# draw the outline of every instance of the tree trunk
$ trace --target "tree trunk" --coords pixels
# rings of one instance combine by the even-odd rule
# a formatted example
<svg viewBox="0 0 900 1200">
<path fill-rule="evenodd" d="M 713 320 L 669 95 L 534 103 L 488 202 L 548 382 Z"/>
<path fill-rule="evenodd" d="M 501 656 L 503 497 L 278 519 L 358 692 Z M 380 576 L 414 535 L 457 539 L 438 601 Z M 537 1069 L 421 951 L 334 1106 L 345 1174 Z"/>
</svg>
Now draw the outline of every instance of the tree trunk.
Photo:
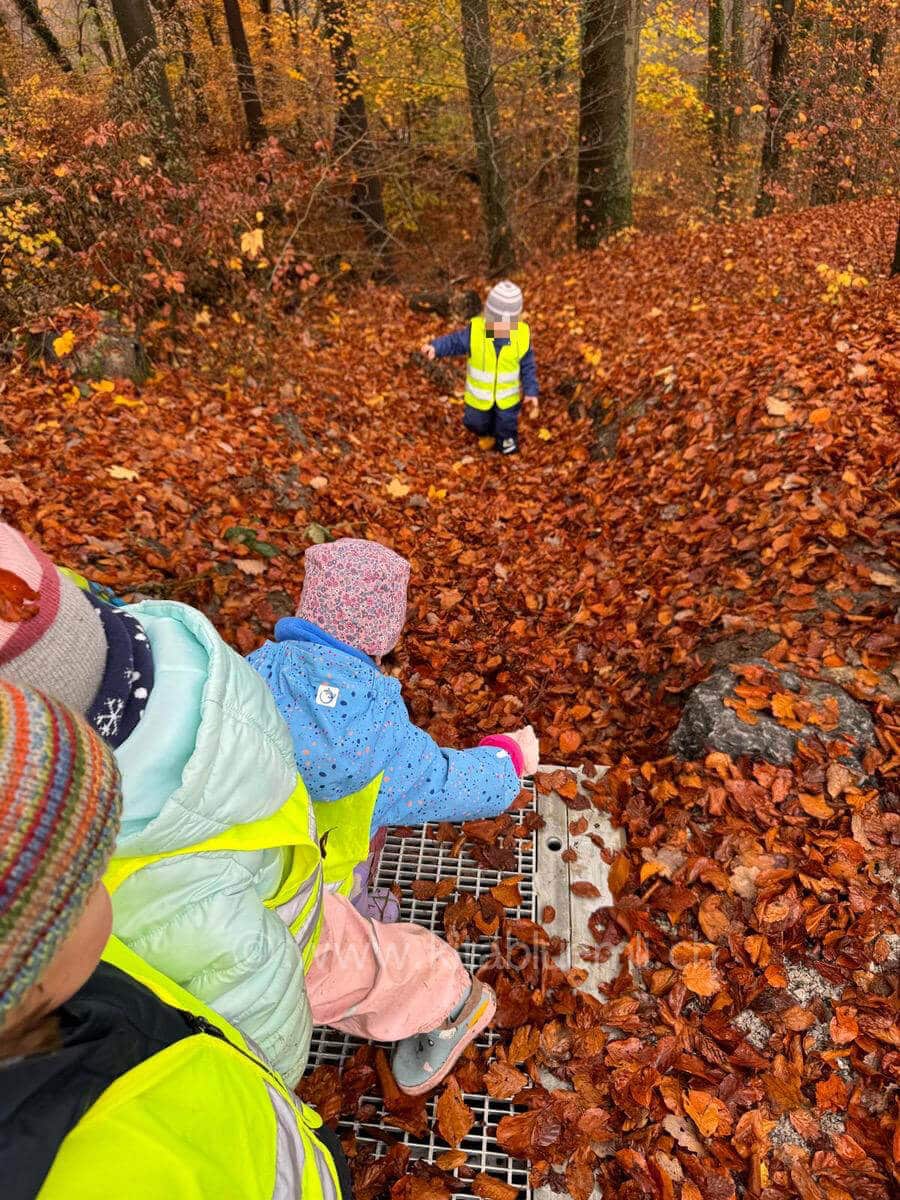
<svg viewBox="0 0 900 1200">
<path fill-rule="evenodd" d="M 388 245 L 390 238 L 383 201 L 382 182 L 375 166 L 367 113 L 345 0 L 321 0 L 321 35 L 329 47 L 339 108 L 334 133 L 334 147 L 337 154 L 346 155 L 355 175 L 351 193 L 352 213 L 361 222 L 367 243 L 379 258 L 384 268 L 388 266 Z"/>
<path fill-rule="evenodd" d="M 708 0 L 708 41 L 706 87 L 706 97 L 709 113 L 710 150 L 714 185 L 713 213 L 720 218 L 728 207 L 728 191 L 726 141 L 726 41 L 724 0 Z"/>
<path fill-rule="evenodd" d="M 481 199 L 488 243 L 488 261 L 490 274 L 508 274 L 515 265 L 515 249 L 509 213 L 505 164 L 500 138 L 498 110 L 493 73 L 488 0 L 461 0 L 462 35 L 465 70 L 478 168 Z"/>
<path fill-rule="evenodd" d="M 115 62 L 112 47 L 97 0 L 87 0 L 87 5 L 96 33 L 98 43 L 108 68 L 113 69 Z"/>
<path fill-rule="evenodd" d="M 15 0 L 16 7 L 37 39 L 42 43 L 49 54 L 63 72 L 71 72 L 72 68 L 71 62 L 52 31 L 44 19 L 36 0 Z"/>
<path fill-rule="evenodd" d="M 174 126 L 174 110 L 150 8 L 147 0 L 111 0 L 111 8 L 120 33 L 128 64 L 134 76 L 141 103 L 149 110 L 160 115 L 165 126 L 171 130 Z"/>
<path fill-rule="evenodd" d="M 898 219 L 898 225 L 893 258 L 890 274 L 892 277 L 896 275 L 900 274 L 900 219 Z"/>
<path fill-rule="evenodd" d="M 887 43 L 887 30 L 875 30 L 871 35 L 870 54 L 870 68 L 866 78 L 865 90 L 868 94 L 874 92 L 883 65 Z"/>
<path fill-rule="evenodd" d="M 4 54 L 8 51 L 10 39 L 8 30 L 6 26 L 3 13 L 0 11 L 0 49 Z M 0 61 L 0 100 L 9 101 L 11 94 L 8 82 L 3 67 L 2 61 Z M 1 165 L 4 157 L 0 153 L 0 163 Z"/>
<path fill-rule="evenodd" d="M 582 0 L 582 38 L 580 63 L 579 138 L 576 209 L 576 244 L 582 249 L 595 247 L 604 236 L 630 224 L 632 220 L 632 161 L 637 22 L 632 0 Z"/>
<path fill-rule="evenodd" d="M 744 97 L 744 0 L 732 0 L 730 16 L 729 45 L 729 63 L 727 134 L 728 151 L 731 162 L 735 163 L 741 138 L 742 121 L 739 109 L 743 109 Z"/>
<path fill-rule="evenodd" d="M 261 16 L 260 29 L 261 40 L 263 45 L 263 71 L 269 77 L 274 71 L 272 25 L 272 0 L 258 0 L 259 8 Z"/>
<path fill-rule="evenodd" d="M 245 116 L 250 144 L 255 148 L 267 137 L 263 111 L 248 43 L 239 6 L 239 0 L 223 0 L 226 22 L 237 78 L 238 89 Z"/>
<path fill-rule="evenodd" d="M 184 80 L 191 94 L 195 120 L 200 125 L 206 125 L 209 120 L 203 81 L 193 48 L 189 17 L 183 8 L 181 0 L 150 0 L 160 18 L 166 42 L 176 47 L 181 56 L 184 70 Z"/>
<path fill-rule="evenodd" d="M 216 24 L 215 15 L 215 9 L 211 0 L 202 0 L 201 7 L 202 17 L 206 28 L 210 43 L 214 48 L 218 48 L 221 44 L 221 38 Z"/>
<path fill-rule="evenodd" d="M 762 147 L 759 184 L 754 213 L 758 217 L 767 215 L 774 210 L 775 200 L 771 189 L 778 171 L 787 115 L 788 75 L 792 28 L 795 9 L 795 0 L 772 0 L 771 13 L 773 36 L 771 52 L 764 140 Z"/>
</svg>

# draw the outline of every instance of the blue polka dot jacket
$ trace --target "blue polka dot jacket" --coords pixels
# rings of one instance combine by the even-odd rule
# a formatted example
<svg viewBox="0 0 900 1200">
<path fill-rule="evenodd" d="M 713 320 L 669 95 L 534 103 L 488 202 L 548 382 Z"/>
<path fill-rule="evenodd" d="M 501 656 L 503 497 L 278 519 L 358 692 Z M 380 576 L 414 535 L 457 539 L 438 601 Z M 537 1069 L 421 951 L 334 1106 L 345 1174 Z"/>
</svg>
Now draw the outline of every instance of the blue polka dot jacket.
<svg viewBox="0 0 900 1200">
<path fill-rule="evenodd" d="M 521 783 L 508 753 L 490 746 L 460 751 L 439 747 L 428 734 L 414 725 L 402 700 L 399 680 L 382 673 L 368 656 L 300 618 L 284 618 L 275 625 L 275 639 L 248 655 L 248 661 L 269 685 L 278 707 L 290 730 L 298 769 L 314 801 L 334 801 L 359 790 L 381 772 L 385 773 L 373 816 L 373 832 L 382 826 L 454 822 L 497 815 L 509 807 L 518 794 Z"/>
</svg>

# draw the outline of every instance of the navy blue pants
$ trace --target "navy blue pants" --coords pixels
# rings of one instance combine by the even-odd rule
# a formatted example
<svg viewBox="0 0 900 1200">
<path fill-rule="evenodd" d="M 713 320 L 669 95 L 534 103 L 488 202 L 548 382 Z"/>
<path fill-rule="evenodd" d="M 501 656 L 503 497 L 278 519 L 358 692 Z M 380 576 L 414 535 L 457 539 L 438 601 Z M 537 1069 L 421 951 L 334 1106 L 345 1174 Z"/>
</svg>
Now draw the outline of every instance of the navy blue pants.
<svg viewBox="0 0 900 1200">
<path fill-rule="evenodd" d="M 494 436 L 498 450 L 502 441 L 511 437 L 518 446 L 518 423 L 521 403 L 507 409 L 502 409 L 495 405 L 487 410 L 480 410 L 469 404 L 464 405 L 464 427 L 479 437 Z"/>
</svg>

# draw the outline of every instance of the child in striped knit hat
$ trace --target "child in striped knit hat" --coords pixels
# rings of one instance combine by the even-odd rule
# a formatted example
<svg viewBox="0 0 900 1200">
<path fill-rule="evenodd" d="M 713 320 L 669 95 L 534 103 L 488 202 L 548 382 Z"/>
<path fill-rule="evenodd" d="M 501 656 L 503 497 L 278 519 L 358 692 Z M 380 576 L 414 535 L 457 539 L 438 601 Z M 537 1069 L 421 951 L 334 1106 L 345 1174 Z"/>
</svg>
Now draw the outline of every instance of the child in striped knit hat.
<svg viewBox="0 0 900 1200">
<path fill-rule="evenodd" d="M 538 387 L 535 358 L 528 324 L 521 320 L 523 301 L 521 289 L 512 281 L 502 280 L 489 291 L 482 316 L 474 318 L 467 327 L 445 335 L 423 345 L 422 352 L 428 359 L 466 355 L 468 360 L 465 393 L 464 426 L 488 444 L 493 440 L 496 450 L 505 455 L 517 453 L 519 444 L 518 425 L 523 393 L 532 417 L 536 417 L 538 410 Z"/>
<path fill-rule="evenodd" d="M 83 718 L 39 692 L 0 681 L 0 1155 L 3 1200 L 104 1200 L 111 1195 L 146 1200 L 162 1197 L 233 1196 L 266 1200 L 276 1194 L 309 1200 L 349 1200 L 348 1173 L 337 1138 L 319 1129 L 319 1117 L 296 1101 L 283 1082 L 235 1029 L 112 937 L 111 903 L 101 879 L 115 846 L 121 811 L 120 777 L 112 754 Z"/>
</svg>

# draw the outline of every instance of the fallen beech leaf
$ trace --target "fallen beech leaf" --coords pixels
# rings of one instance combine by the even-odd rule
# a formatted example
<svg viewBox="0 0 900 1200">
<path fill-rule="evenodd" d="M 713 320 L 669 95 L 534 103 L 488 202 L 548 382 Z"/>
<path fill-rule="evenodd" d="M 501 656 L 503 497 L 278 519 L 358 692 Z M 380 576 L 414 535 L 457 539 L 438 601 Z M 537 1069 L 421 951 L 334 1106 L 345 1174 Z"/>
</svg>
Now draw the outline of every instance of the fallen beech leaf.
<svg viewBox="0 0 900 1200">
<path fill-rule="evenodd" d="M 590 898 L 595 899 L 600 897 L 601 893 L 598 887 L 589 881 L 576 881 L 571 884 L 571 893 L 581 898 Z"/>
<path fill-rule="evenodd" d="M 505 929 L 509 936 L 521 942 L 545 947 L 550 945 L 550 937 L 544 929 L 529 919 L 518 919 L 512 918 L 506 920 Z"/>
<path fill-rule="evenodd" d="M 542 910 L 540 918 L 542 924 L 550 924 L 556 919 L 556 909 L 551 905 L 545 905 Z"/>
<path fill-rule="evenodd" d="M 683 1117 L 676 1114 L 667 1114 L 662 1120 L 661 1124 L 665 1130 L 682 1148 L 699 1155 L 704 1153 L 703 1147 L 692 1130 Z"/>
<path fill-rule="evenodd" d="M 451 1147 L 457 1147 L 475 1123 L 475 1116 L 462 1099 L 460 1088 L 455 1078 L 451 1076 L 435 1105 L 437 1124 L 440 1134 Z"/>
<path fill-rule="evenodd" d="M 566 1189 L 572 1200 L 589 1200 L 594 1190 L 594 1174 L 592 1168 L 587 1163 L 571 1160 L 567 1166 L 565 1172 Z"/>
<path fill-rule="evenodd" d="M 526 1025 L 515 1028 L 508 1050 L 509 1061 L 514 1064 L 527 1062 L 536 1052 L 540 1041 L 540 1031 L 531 1026 Z"/>
<path fill-rule="evenodd" d="M 516 1200 L 519 1194 L 519 1189 L 503 1182 L 485 1173 L 478 1173 L 469 1185 L 473 1194 L 487 1200 Z"/>
<path fill-rule="evenodd" d="M 834 810 L 829 806 L 821 795 L 812 795 L 800 793 L 798 799 L 803 810 L 811 816 L 821 819 L 827 819 L 834 816 Z"/>
<path fill-rule="evenodd" d="M 831 416 L 831 409 L 826 406 L 814 409 L 809 415 L 809 423 L 815 425 L 827 423 Z"/>
<path fill-rule="evenodd" d="M 488 1095 L 500 1099 L 512 1099 L 528 1082 L 527 1076 L 509 1064 L 496 1059 L 490 1063 L 484 1078 L 484 1086 Z"/>
<path fill-rule="evenodd" d="M 718 942 L 727 938 L 732 925 L 722 909 L 722 897 L 718 895 L 712 895 L 706 897 L 699 907 L 698 920 L 704 935 L 712 942 Z"/>
<path fill-rule="evenodd" d="M 243 558 L 233 560 L 235 567 L 244 574 L 250 576 L 258 576 L 264 573 L 266 569 L 266 563 L 259 559 Z"/>
<path fill-rule="evenodd" d="M 618 898 L 627 883 L 630 872 L 630 859 L 625 853 L 618 853 L 614 859 L 610 869 L 607 882 L 611 893 L 614 898 Z"/>
<path fill-rule="evenodd" d="M 793 412 L 792 407 L 788 402 L 771 397 L 766 400 L 766 406 L 767 412 L 771 415 L 789 417 Z"/>
<path fill-rule="evenodd" d="M 682 979 L 685 986 L 688 990 L 698 995 L 706 997 L 713 995 L 721 989 L 722 981 L 709 962 L 698 962 L 685 967 L 682 972 Z"/>
<path fill-rule="evenodd" d="M 139 478 L 139 474 L 136 470 L 118 465 L 113 465 L 106 468 L 108 476 L 116 480 L 133 482 Z"/>
<path fill-rule="evenodd" d="M 519 886 L 523 879 L 522 875 L 504 877 L 499 883 L 490 888 L 490 893 L 503 907 L 512 908 L 518 907 L 522 902 L 523 898 Z"/>
<path fill-rule="evenodd" d="M 772 697 L 771 704 L 772 712 L 776 718 L 794 720 L 794 697 L 787 693 L 777 693 Z"/>
<path fill-rule="evenodd" d="M 710 963 L 715 954 L 715 946 L 709 943 L 684 941 L 680 941 L 671 948 L 669 955 L 669 959 L 672 965 L 679 968 L 684 968 L 689 965 L 699 962 Z"/>
<path fill-rule="evenodd" d="M 707 1092 L 697 1089 L 690 1089 L 685 1093 L 684 1104 L 685 1110 L 694 1122 L 702 1137 L 709 1137 L 715 1135 L 723 1135 L 731 1130 L 731 1118 L 728 1108 L 721 1100 Z"/>
<path fill-rule="evenodd" d="M 58 358 L 62 358 L 68 355 L 73 348 L 76 340 L 74 333 L 70 328 L 52 340 L 52 346 L 54 353 Z"/>
<path fill-rule="evenodd" d="M 435 1165 L 442 1170 L 451 1171 L 465 1164 L 468 1159 L 468 1155 L 466 1151 L 455 1149 L 444 1152 L 436 1157 L 434 1161 Z"/>
<path fill-rule="evenodd" d="M 450 1189 L 445 1181 L 436 1175 L 404 1174 L 391 1185 L 390 1192 L 390 1200 L 450 1200 L 451 1194 Z"/>
<path fill-rule="evenodd" d="M 559 737 L 559 743 L 560 749 L 563 753 L 568 754 L 575 752 L 581 744 L 582 739 L 580 733 L 575 730 L 564 730 Z"/>
<path fill-rule="evenodd" d="M 854 1008 L 846 1006 L 836 1006 L 835 1015 L 831 1020 L 829 1027 L 832 1040 L 837 1045 L 849 1044 L 855 1040 L 859 1034 L 859 1025 Z"/>
<path fill-rule="evenodd" d="M 26 582 L 13 572 L 0 567 L 0 620 L 13 624 L 19 624 L 30 620 L 40 612 L 40 594 L 31 589 Z"/>
</svg>

